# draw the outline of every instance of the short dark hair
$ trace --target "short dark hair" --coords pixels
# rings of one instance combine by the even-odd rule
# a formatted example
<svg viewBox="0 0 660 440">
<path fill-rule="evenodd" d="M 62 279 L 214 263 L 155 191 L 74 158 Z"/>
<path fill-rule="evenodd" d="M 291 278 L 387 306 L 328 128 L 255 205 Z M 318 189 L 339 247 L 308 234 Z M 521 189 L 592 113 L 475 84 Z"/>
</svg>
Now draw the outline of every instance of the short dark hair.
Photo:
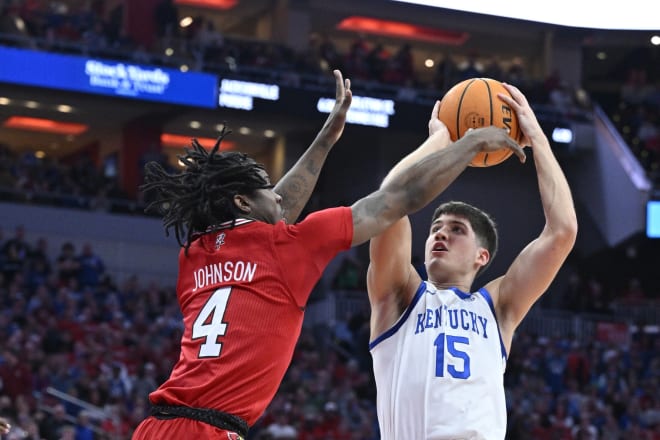
<svg viewBox="0 0 660 440">
<path fill-rule="evenodd" d="M 432 217 L 432 223 L 439 217 L 444 214 L 449 214 L 458 216 L 467 220 L 470 224 L 475 233 L 480 245 L 484 247 L 489 251 L 490 257 L 489 262 L 478 270 L 477 275 L 481 274 L 490 264 L 493 260 L 498 250 L 498 235 L 496 223 L 488 213 L 467 203 L 458 201 L 451 201 L 442 204 L 436 209 Z"/>
<path fill-rule="evenodd" d="M 187 251 L 190 245 L 193 234 L 204 232 L 211 226 L 228 221 L 234 222 L 241 214 L 233 202 L 233 197 L 237 194 L 251 195 L 258 189 L 268 187 L 269 183 L 265 177 L 265 167 L 243 153 L 231 151 L 219 151 L 220 144 L 229 131 L 224 128 L 214 146 L 209 152 L 196 139 L 192 139 L 191 148 L 184 148 L 185 154 L 177 155 L 184 168 L 179 173 L 168 173 L 159 162 L 150 162 L 145 165 L 145 183 L 140 187 L 149 201 L 144 212 L 154 212 L 162 215 L 166 236 L 169 236 L 169 229 L 174 228 L 177 241 Z"/>
</svg>

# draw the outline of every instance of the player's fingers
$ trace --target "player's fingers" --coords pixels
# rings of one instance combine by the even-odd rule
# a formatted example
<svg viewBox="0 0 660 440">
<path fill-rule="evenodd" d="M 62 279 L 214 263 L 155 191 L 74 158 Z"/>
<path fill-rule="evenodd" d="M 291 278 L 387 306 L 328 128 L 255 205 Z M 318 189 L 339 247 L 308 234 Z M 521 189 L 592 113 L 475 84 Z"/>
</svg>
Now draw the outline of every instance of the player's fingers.
<svg viewBox="0 0 660 440">
<path fill-rule="evenodd" d="M 512 147 L 510 147 L 519 159 L 521 163 L 525 163 L 526 159 L 526 155 L 523 148 L 519 144 L 514 141 L 512 141 L 511 146 Z"/>
<path fill-rule="evenodd" d="M 436 100 L 436 101 L 433 108 L 431 116 L 431 119 L 438 118 L 439 114 L 440 105 L 441 101 L 440 100 Z"/>
<path fill-rule="evenodd" d="M 341 101 L 342 110 L 347 110 L 350 106 L 352 102 L 352 92 L 350 88 L 350 80 L 346 78 L 345 83 L 345 89 L 343 93 L 343 97 Z"/>
<path fill-rule="evenodd" d="M 498 93 L 497 95 L 499 99 L 503 100 L 502 101 L 515 109 L 519 108 L 520 106 L 519 102 L 515 99 L 510 96 L 507 95 L 502 93 Z"/>
<path fill-rule="evenodd" d="M 503 85 L 515 100 L 516 102 L 522 104 L 520 105 L 524 105 L 528 102 L 527 101 L 523 93 L 515 86 L 508 83 L 502 82 Z"/>
<path fill-rule="evenodd" d="M 337 69 L 336 69 L 332 71 L 335 78 L 336 86 L 336 99 L 341 99 L 344 95 L 345 91 L 344 90 L 344 83 L 343 78 L 341 72 Z"/>
</svg>

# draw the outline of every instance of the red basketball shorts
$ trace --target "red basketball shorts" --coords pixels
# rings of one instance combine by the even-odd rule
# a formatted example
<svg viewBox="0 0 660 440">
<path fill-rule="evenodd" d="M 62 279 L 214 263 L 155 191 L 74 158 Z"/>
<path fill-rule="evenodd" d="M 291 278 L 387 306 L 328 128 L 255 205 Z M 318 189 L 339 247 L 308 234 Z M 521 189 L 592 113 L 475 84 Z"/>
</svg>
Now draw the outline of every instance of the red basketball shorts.
<svg viewBox="0 0 660 440">
<path fill-rule="evenodd" d="M 215 440 L 244 440 L 237 433 L 220 429 L 216 427 L 206 423 L 191 419 L 182 417 L 164 420 L 149 417 L 141 422 L 133 434 L 132 440 L 200 440 L 204 439 Z"/>
</svg>

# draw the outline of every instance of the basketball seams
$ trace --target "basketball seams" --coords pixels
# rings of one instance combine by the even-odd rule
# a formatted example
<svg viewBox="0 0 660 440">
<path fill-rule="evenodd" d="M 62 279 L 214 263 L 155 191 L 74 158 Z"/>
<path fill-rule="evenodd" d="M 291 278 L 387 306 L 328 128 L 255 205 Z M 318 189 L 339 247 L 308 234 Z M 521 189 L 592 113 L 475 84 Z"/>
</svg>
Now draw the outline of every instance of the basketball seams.
<svg viewBox="0 0 660 440">
<path fill-rule="evenodd" d="M 460 139 L 468 129 L 491 125 L 504 128 L 509 127 L 511 137 L 519 143 L 519 138 L 523 135 L 514 112 L 509 124 L 509 112 L 504 105 L 496 106 L 493 100 L 498 99 L 497 94 L 501 93 L 510 95 L 498 80 L 480 77 L 467 79 L 455 85 L 446 92 L 443 98 L 437 115 L 446 125 L 453 142 Z M 513 152 L 509 149 L 503 148 L 502 150 L 477 153 L 473 158 L 469 165 L 475 167 L 488 167 L 499 164 L 511 156 Z"/>
<path fill-rule="evenodd" d="M 470 87 L 477 79 L 473 79 L 464 87 L 459 100 L 458 103 L 456 115 L 456 133 L 457 139 L 462 137 L 460 128 L 461 122 L 461 112 L 464 98 L 467 92 Z"/>
<path fill-rule="evenodd" d="M 488 98 L 490 114 L 490 120 L 489 125 L 493 125 L 493 116 L 494 112 L 493 107 L 493 98 L 489 81 L 485 79 L 481 78 L 480 80 L 485 84 L 486 90 L 488 94 Z"/>
</svg>

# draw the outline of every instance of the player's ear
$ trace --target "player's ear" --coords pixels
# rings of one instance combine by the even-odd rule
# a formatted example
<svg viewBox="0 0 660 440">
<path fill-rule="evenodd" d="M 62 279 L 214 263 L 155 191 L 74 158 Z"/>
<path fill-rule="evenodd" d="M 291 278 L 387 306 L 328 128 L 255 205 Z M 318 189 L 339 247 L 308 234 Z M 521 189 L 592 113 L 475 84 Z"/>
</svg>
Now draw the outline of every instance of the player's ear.
<svg viewBox="0 0 660 440">
<path fill-rule="evenodd" d="M 483 247 L 479 247 L 477 252 L 477 256 L 476 261 L 480 266 L 481 267 L 485 267 L 483 266 L 487 265 L 490 260 L 490 255 L 489 251 L 485 248 Z"/>
<path fill-rule="evenodd" d="M 241 213 L 248 214 L 251 212 L 251 205 L 249 199 L 244 195 L 240 194 L 236 194 L 233 198 L 233 202 L 236 207 Z"/>
</svg>

